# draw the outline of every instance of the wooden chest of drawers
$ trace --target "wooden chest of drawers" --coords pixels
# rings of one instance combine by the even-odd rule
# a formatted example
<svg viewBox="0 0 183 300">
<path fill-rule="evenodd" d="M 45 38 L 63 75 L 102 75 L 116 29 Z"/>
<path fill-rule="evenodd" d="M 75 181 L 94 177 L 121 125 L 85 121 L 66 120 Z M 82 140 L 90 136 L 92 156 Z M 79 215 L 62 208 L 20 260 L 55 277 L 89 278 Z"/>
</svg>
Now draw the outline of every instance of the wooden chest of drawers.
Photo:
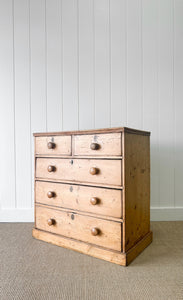
<svg viewBox="0 0 183 300">
<path fill-rule="evenodd" d="M 35 238 L 115 263 L 126 266 L 146 247 L 152 242 L 152 233 L 150 229 L 150 133 L 143 131 L 123 127 L 117 128 L 82 131 L 46 133 L 34 133 L 35 141 L 35 226 L 32 233 Z"/>
</svg>

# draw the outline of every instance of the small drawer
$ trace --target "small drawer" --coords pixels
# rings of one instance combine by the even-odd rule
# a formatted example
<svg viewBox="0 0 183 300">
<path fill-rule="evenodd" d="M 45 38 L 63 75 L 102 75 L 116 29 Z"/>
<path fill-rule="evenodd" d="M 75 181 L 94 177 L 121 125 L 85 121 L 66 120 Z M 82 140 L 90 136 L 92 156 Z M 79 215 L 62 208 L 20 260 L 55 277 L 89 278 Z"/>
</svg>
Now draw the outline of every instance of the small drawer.
<svg viewBox="0 0 183 300">
<path fill-rule="evenodd" d="M 38 178 L 58 180 L 65 181 L 69 181 L 84 182 L 102 184 L 121 186 L 122 182 L 121 160 L 117 160 L 87 159 L 78 159 L 46 158 L 37 158 L 36 165 L 36 177 Z"/>
<path fill-rule="evenodd" d="M 114 217 L 118 218 L 122 217 L 122 190 L 100 188 L 76 185 L 57 183 L 38 181 L 36 181 L 36 202 L 39 203 L 77 210 Z"/>
<path fill-rule="evenodd" d="M 121 134 L 122 133 L 110 133 L 106 134 L 86 135 L 75 135 L 71 138 L 73 138 L 73 149 L 74 155 L 89 156 L 120 156 L 122 155 Z"/>
<path fill-rule="evenodd" d="M 55 155 L 63 155 L 68 156 L 66 155 L 71 155 L 71 136 L 57 136 L 53 137 L 49 136 L 47 137 L 36 137 L 35 140 L 35 153 L 38 155 L 50 155 L 54 156 Z"/>
<path fill-rule="evenodd" d="M 110 249 L 121 251 L 121 230 L 122 224 L 119 222 L 110 221 L 82 215 L 75 213 L 67 212 L 59 210 L 47 208 L 40 206 L 36 206 L 36 228 L 49 232 L 61 235 L 79 240 L 85 242 L 93 244 L 104 247 Z"/>
</svg>

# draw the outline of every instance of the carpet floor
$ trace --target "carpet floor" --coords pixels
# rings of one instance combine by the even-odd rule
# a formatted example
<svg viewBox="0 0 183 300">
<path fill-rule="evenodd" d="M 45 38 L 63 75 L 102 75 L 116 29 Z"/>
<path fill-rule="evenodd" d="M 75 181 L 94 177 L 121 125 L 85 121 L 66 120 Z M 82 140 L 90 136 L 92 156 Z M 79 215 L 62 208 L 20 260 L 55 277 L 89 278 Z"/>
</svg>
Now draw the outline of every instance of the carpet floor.
<svg viewBox="0 0 183 300">
<path fill-rule="evenodd" d="M 153 243 L 140 254 L 128 267 L 124 267 L 91 257 L 66 249 L 36 240 L 31 235 L 32 223 L 0 223 L 0 300 L 16 299 L 29 300 L 50 300 L 112 300 L 127 299 L 134 300 L 152 299 L 159 300 L 183 300 L 183 222 L 151 222 L 151 228 L 154 234 Z"/>
</svg>

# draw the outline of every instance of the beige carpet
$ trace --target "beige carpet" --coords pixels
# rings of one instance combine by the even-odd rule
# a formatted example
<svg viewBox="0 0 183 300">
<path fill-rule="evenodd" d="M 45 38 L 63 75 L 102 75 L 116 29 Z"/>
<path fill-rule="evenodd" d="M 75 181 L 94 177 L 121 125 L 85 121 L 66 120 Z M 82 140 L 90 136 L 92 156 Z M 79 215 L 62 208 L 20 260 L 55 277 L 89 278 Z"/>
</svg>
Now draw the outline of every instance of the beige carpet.
<svg viewBox="0 0 183 300">
<path fill-rule="evenodd" d="M 29 223 L 0 223 L 0 300 L 16 299 L 29 300 L 34 299 L 38 300 L 45 299 L 56 300 L 54 299 L 69 300 L 110 300 L 127 299 L 134 300 L 153 299 L 158 300 L 162 299 L 169 300 L 183 300 L 183 222 L 153 222 L 151 227 L 154 234 L 154 241 L 129 267 L 123 267 L 78 253 L 70 250 L 65 249 L 36 240 L 31 237 L 31 231 L 33 224 Z"/>
</svg>

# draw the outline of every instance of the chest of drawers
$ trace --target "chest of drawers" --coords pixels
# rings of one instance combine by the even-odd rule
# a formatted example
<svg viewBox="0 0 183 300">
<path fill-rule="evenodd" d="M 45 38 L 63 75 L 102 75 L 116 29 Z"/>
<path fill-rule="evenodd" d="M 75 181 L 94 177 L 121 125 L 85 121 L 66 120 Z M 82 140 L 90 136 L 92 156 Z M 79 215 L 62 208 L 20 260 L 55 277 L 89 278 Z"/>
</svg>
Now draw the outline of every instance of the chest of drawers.
<svg viewBox="0 0 183 300">
<path fill-rule="evenodd" d="M 152 233 L 150 229 L 150 132 L 142 131 L 122 127 L 116 128 L 82 131 L 46 133 L 35 133 L 35 207 L 35 225 L 33 229 L 33 237 L 60 246 L 71 249 L 118 264 L 126 266 L 152 242 Z"/>
</svg>

